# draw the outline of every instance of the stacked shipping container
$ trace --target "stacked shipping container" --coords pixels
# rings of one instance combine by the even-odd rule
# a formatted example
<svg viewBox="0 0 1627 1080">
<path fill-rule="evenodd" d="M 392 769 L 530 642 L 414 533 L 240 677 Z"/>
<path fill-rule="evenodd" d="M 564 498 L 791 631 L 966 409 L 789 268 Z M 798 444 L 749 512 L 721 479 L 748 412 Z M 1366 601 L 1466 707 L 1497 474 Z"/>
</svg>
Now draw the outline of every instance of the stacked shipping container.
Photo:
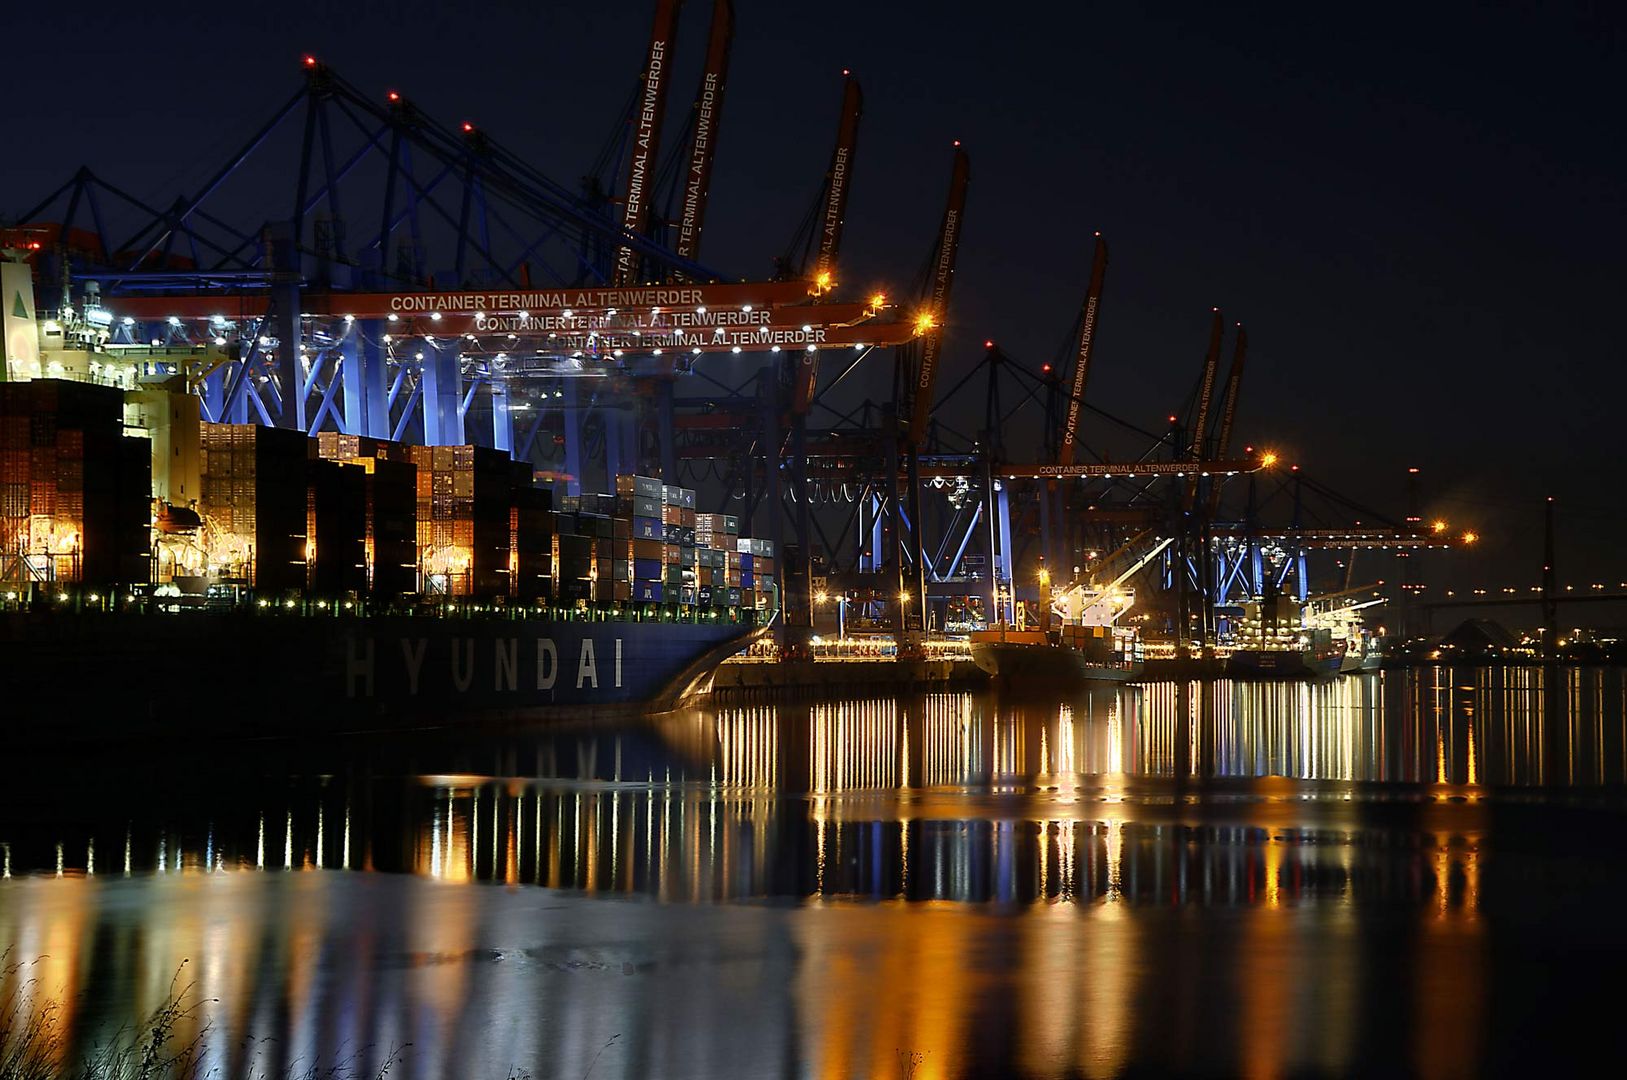
<svg viewBox="0 0 1627 1080">
<path fill-rule="evenodd" d="M 200 463 L 202 494 L 198 508 L 221 534 L 211 538 L 216 559 L 234 567 L 237 574 L 262 593 L 300 592 L 308 587 L 307 551 L 310 497 L 309 468 L 316 446 L 300 432 L 248 424 L 202 424 Z"/>
<path fill-rule="evenodd" d="M 407 447 L 409 457 L 417 467 L 417 529 L 420 560 L 432 590 L 455 596 L 510 595 L 510 551 L 512 532 L 510 490 L 513 473 L 508 455 L 495 450 L 470 446 Z"/>
<path fill-rule="evenodd" d="M 773 580 L 772 550 L 768 542 L 739 538 L 738 518 L 695 511 L 695 492 L 647 477 L 618 476 L 615 495 L 585 495 L 562 499 L 556 513 L 550 492 L 534 485 L 531 468 L 498 451 L 472 447 L 411 447 L 385 441 L 325 432 L 314 440 L 283 428 L 205 423 L 199 432 L 200 510 L 214 565 L 245 579 L 262 595 L 292 593 L 402 596 L 423 592 L 565 604 L 624 602 L 721 608 L 766 606 Z M 149 441 L 123 437 L 121 391 L 87 384 L 40 380 L 0 386 L 0 513 L 8 552 L 37 550 L 47 558 L 62 554 L 59 576 L 106 583 L 146 581 L 150 566 L 151 472 Z"/>
<path fill-rule="evenodd" d="M 0 556 L 27 557 L 33 570 L 17 577 L 40 576 L 101 585 L 146 583 L 150 574 L 151 467 L 149 439 L 123 436 L 123 393 L 114 388 L 60 380 L 38 380 L 0 384 Z"/>
</svg>

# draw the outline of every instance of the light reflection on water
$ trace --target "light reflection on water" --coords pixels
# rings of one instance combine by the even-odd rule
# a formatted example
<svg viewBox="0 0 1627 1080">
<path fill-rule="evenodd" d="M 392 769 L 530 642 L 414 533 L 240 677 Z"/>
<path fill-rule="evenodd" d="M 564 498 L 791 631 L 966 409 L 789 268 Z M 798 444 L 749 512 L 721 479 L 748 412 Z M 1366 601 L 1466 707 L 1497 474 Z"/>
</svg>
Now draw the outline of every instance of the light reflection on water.
<svg viewBox="0 0 1627 1080">
<path fill-rule="evenodd" d="M 1582 668 L 1548 686 L 1542 670 L 1432 670 L 1322 682 L 1108 688 L 1050 701 L 962 693 L 701 709 L 625 724 L 578 724 L 537 734 L 254 750 L 251 761 L 179 755 L 139 761 L 50 763 L 19 779 L 1 814 L 0 948 L 31 964 L 0 977 L 0 1001 L 61 1001 L 73 1046 L 160 1003 L 181 960 L 208 1005 L 206 1042 L 228 1075 L 357 1053 L 370 1069 L 387 1046 L 413 1043 L 394 1076 L 577 1075 L 618 1030 L 593 1075 L 844 1075 L 1108 1074 L 1134 1067 L 1261 1074 L 1384 1067 L 1431 1073 L 1472 1071 L 1500 1046 L 1494 1016 L 1536 989 L 1529 924 L 1559 913 L 1595 917 L 1618 898 L 1620 788 L 1627 776 L 1621 673 Z M 1544 979 L 1566 952 L 1541 940 Z M 1584 941 L 1619 953 L 1619 931 Z"/>
</svg>

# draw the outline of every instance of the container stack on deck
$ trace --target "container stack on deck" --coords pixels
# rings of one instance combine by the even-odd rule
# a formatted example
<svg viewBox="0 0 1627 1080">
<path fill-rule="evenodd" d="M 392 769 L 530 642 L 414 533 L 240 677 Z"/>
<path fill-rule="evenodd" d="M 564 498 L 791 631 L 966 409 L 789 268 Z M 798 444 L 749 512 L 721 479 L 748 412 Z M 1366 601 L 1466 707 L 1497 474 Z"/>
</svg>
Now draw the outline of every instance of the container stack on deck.
<svg viewBox="0 0 1627 1080">
<path fill-rule="evenodd" d="M 512 465 L 513 473 L 512 504 L 510 514 L 511 595 L 521 603 L 534 603 L 551 599 L 554 595 L 554 538 L 556 530 L 551 491 L 534 485 L 531 465 L 515 461 Z"/>
<path fill-rule="evenodd" d="M 380 598 L 394 598 L 418 592 L 417 467 L 413 465 L 403 444 L 364 437 L 325 432 L 317 436 L 318 455 L 326 461 L 342 463 L 358 468 L 364 476 L 362 510 L 364 516 L 363 557 L 367 589 Z M 316 556 L 322 560 L 326 546 L 319 535 Z"/>
<path fill-rule="evenodd" d="M 315 443 L 299 432 L 250 424 L 207 424 L 200 425 L 202 492 L 198 509 L 220 534 L 214 541 L 218 557 L 227 557 L 231 576 L 241 577 L 256 590 L 267 594 L 301 591 L 309 587 L 307 548 L 310 505 L 309 474 L 311 459 L 315 457 Z"/>
<path fill-rule="evenodd" d="M 410 458 L 417 467 L 417 525 L 419 552 L 433 590 L 456 596 L 509 596 L 511 523 L 510 489 L 513 476 L 510 457 L 500 451 L 472 446 L 407 447 Z"/>
<path fill-rule="evenodd" d="M 151 463 L 150 440 L 123 435 L 123 393 L 117 389 L 63 380 L 0 383 L 0 556 L 9 562 L 26 558 L 28 565 L 3 566 L 7 579 L 20 582 L 41 577 L 101 585 L 146 583 L 150 575 Z"/>
<path fill-rule="evenodd" d="M 736 543 L 741 556 L 741 568 L 742 604 L 747 607 L 766 608 L 773 605 L 776 576 L 776 565 L 772 541 L 764 539 L 742 538 Z"/>
<path fill-rule="evenodd" d="M 664 487 L 659 479 L 629 475 L 617 476 L 616 506 L 617 514 L 629 522 L 630 593 L 635 601 L 664 603 L 666 583 L 666 550 L 663 519 Z"/>
<path fill-rule="evenodd" d="M 733 515 L 711 514 L 697 514 L 695 518 L 696 543 L 702 563 L 699 573 L 699 601 L 704 605 L 716 607 L 741 607 L 742 556 L 738 548 L 739 519 Z"/>
<path fill-rule="evenodd" d="M 640 476 L 618 476 L 615 494 L 587 494 L 559 499 L 535 483 L 532 468 L 498 451 L 470 446 L 424 447 L 328 432 L 312 439 L 294 431 L 263 426 L 201 423 L 196 434 L 201 528 L 181 538 L 203 552 L 205 573 L 186 580 L 241 580 L 261 599 L 364 597 L 390 601 L 424 594 L 530 605 L 651 606 L 712 610 L 765 608 L 772 603 L 773 555 L 769 542 L 740 537 L 738 518 L 696 512 L 696 491 Z M 116 388 L 40 380 L 0 386 L 0 509 L 7 555 L 38 551 L 63 581 L 139 583 L 150 574 L 153 477 L 149 441 L 124 437 L 122 393 Z"/>
</svg>

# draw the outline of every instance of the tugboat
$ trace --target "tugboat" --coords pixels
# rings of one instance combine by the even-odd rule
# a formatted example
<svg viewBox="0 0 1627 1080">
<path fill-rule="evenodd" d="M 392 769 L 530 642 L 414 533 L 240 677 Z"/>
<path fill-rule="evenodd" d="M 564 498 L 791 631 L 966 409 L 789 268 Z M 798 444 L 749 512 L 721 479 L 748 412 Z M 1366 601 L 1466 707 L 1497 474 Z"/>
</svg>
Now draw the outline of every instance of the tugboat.
<svg viewBox="0 0 1627 1080">
<path fill-rule="evenodd" d="M 1293 597 L 1276 596 L 1245 603 L 1236 641 L 1228 659 L 1228 675 L 1245 678 L 1319 678 L 1340 674 L 1348 644 L 1342 636 L 1336 637 L 1331 629 L 1306 625 L 1301 604 Z"/>
<path fill-rule="evenodd" d="M 1094 591 L 1080 584 L 1056 596 L 1038 628 L 1001 624 L 970 632 L 972 661 L 982 670 L 1002 680 L 1061 685 L 1092 681 L 1124 682 L 1138 677 L 1144 664 L 1140 638 L 1136 629 L 1116 626 L 1116 620 L 1134 603 L 1134 593 L 1113 587 Z"/>
</svg>

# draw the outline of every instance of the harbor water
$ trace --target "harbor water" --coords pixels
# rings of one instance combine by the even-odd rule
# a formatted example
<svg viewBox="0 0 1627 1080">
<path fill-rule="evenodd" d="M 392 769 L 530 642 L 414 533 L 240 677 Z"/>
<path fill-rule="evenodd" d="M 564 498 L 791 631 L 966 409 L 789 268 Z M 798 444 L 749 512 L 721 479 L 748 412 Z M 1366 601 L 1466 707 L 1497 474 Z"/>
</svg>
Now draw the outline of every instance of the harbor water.
<svg viewBox="0 0 1627 1080">
<path fill-rule="evenodd" d="M 646 718 L 555 723 L 537 731 L 147 746 L 10 754 L 0 790 L 0 1005 L 14 1016 L 44 1016 L 44 1052 L 63 1070 L 142 1026 L 168 1000 L 182 1003 L 169 1034 L 223 1076 L 342 1075 L 408 1077 L 889 1077 L 1525 1073 L 1574 1071 L 1623 1051 L 1615 976 L 1627 954 L 1625 686 L 1621 669 L 1431 668 L 1310 682 L 1111 685 L 1067 696 L 954 691 L 704 706 Z"/>
</svg>

